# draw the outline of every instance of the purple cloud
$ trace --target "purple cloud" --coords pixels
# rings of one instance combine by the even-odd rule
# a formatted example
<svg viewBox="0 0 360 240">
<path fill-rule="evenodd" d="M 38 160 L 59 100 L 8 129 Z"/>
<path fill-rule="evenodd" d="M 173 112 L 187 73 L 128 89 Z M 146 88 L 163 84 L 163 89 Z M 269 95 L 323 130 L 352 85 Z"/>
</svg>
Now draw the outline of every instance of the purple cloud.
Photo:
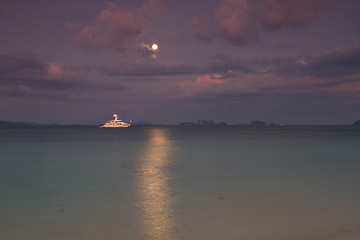
<svg viewBox="0 0 360 240">
<path fill-rule="evenodd" d="M 92 51 L 102 48 L 110 48 L 115 49 L 120 52 L 125 52 L 125 45 L 129 42 L 133 40 L 145 31 L 147 23 L 150 19 L 163 16 L 165 11 L 160 0 L 149 0 L 148 3 L 135 10 L 131 10 L 117 7 L 113 2 L 106 2 L 106 9 L 102 10 L 99 16 L 96 17 L 93 23 L 85 26 L 81 30 L 74 38 L 74 39 L 78 46 Z M 76 26 L 72 22 L 71 27 Z"/>
<path fill-rule="evenodd" d="M 189 24 L 195 38 L 209 41 L 215 38 L 220 38 L 227 42 L 236 45 L 241 45 L 257 39 L 259 32 L 264 31 L 270 32 L 286 28 L 291 29 L 295 29 L 300 27 L 313 21 L 316 16 L 326 7 L 329 0 L 295 0 L 291 1 L 277 0 L 261 0 L 252 2 L 245 0 L 222 0 L 218 8 L 214 10 L 213 15 L 206 15 L 195 19 Z"/>
<path fill-rule="evenodd" d="M 312 54 L 306 56 L 283 59 L 276 59 L 270 60 L 267 64 L 267 68 L 272 72 L 280 76 L 300 76 L 304 77 L 308 76 L 321 78 L 334 77 L 342 77 L 360 73 L 360 42 L 355 42 L 354 44 Z"/>
<path fill-rule="evenodd" d="M 33 75 L 43 75 L 46 71 L 46 65 L 39 60 L 35 55 L 29 52 L 22 52 L 8 53 L 0 53 L 0 76 L 2 79 L 7 76 L 14 74 L 18 76 Z"/>
<path fill-rule="evenodd" d="M 205 70 L 193 65 L 183 64 L 172 64 L 146 63 L 135 63 L 127 64 L 117 63 L 115 64 L 102 64 L 97 66 L 96 68 L 106 75 L 115 76 L 129 76 L 133 77 L 156 76 L 182 75 L 195 74 L 203 73 Z"/>
<path fill-rule="evenodd" d="M 142 77 L 147 76 L 173 76 L 180 75 L 203 74 L 221 74 L 224 76 L 232 76 L 234 72 L 249 73 L 253 73 L 258 70 L 255 69 L 260 62 L 246 61 L 239 58 L 226 55 L 218 54 L 211 57 L 213 62 L 208 65 L 190 64 L 185 63 L 175 64 L 166 64 L 154 61 L 148 62 L 134 62 L 125 64 L 123 63 L 101 63 L 94 67 L 105 75 L 114 76 Z M 143 51 L 151 51 L 147 49 Z"/>
<path fill-rule="evenodd" d="M 70 99 L 80 99 L 87 94 L 78 90 L 96 91 L 106 91 L 123 90 L 126 88 L 118 83 L 98 83 L 87 80 L 84 77 L 66 69 L 63 65 L 55 62 L 51 62 L 47 63 L 40 60 L 35 54 L 26 52 L 22 53 L 0 53 L 0 92 L 2 96 L 11 97 L 21 97 L 43 99 L 55 99 L 59 100 Z"/>
<path fill-rule="evenodd" d="M 327 6 L 329 0 L 295 0 L 291 1 L 281 0 L 265 0 L 264 2 L 265 8 L 264 12 L 260 13 L 259 19 L 261 23 L 267 31 L 272 31 L 280 29 L 285 28 L 295 29 L 309 23 L 313 21 L 318 14 Z"/>
<path fill-rule="evenodd" d="M 360 73 L 360 43 L 357 42 L 349 46 L 339 47 L 328 51 L 324 51 L 310 56 L 306 65 L 305 63 L 305 70 L 302 74 L 308 74 L 320 77 L 335 77 L 339 76 L 350 75 Z"/>
<path fill-rule="evenodd" d="M 220 73 L 222 74 L 232 72 L 240 72 L 238 71 L 245 73 L 253 73 L 257 70 L 253 68 L 254 62 L 252 61 L 246 61 L 240 58 L 227 55 L 219 54 L 213 56 L 213 62 L 208 68 L 211 73 Z M 256 66 L 260 63 L 256 62 Z"/>
<path fill-rule="evenodd" d="M 238 58 L 226 55 L 219 55 L 214 58 L 216 61 L 208 68 L 208 73 L 200 74 L 194 79 L 189 78 L 178 82 L 178 86 L 182 91 L 184 97 L 194 97 L 206 94 L 216 97 L 217 96 L 252 94 L 272 95 L 297 96 L 313 96 L 317 95 L 338 97 L 351 96 L 358 100 L 358 93 L 360 89 L 360 43 L 357 42 L 349 46 L 340 47 L 300 57 L 277 58 L 271 59 L 254 59 L 242 60 Z"/>
</svg>

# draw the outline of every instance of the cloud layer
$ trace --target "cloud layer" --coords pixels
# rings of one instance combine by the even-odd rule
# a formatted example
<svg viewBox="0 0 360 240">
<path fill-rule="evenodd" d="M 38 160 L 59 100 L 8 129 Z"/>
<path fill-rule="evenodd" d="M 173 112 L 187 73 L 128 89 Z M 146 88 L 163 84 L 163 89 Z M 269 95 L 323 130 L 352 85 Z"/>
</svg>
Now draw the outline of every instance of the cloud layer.
<svg viewBox="0 0 360 240">
<path fill-rule="evenodd" d="M 190 27 L 195 37 L 201 40 L 211 41 L 214 38 L 220 38 L 227 42 L 237 45 L 245 44 L 258 38 L 259 32 L 263 31 L 270 32 L 282 29 L 295 29 L 300 27 L 313 21 L 318 14 L 327 6 L 329 0 L 295 0 L 291 1 L 277 0 L 261 0 L 257 1 L 237 0 L 222 0 L 218 8 L 214 9 L 212 14 L 205 15 L 192 20 Z"/>
<path fill-rule="evenodd" d="M 83 48 L 94 51 L 103 48 L 111 48 L 124 53 L 126 48 L 126 44 L 133 40 L 145 31 L 147 27 L 147 22 L 154 18 L 157 18 L 164 15 L 165 10 L 160 0 L 149 0 L 147 3 L 135 10 L 117 7 L 114 2 L 106 1 L 106 9 L 102 10 L 99 15 L 94 19 L 93 23 L 85 26 L 81 30 L 74 38 L 77 45 Z M 77 25 L 73 23 L 67 23 L 68 28 L 74 29 Z"/>
<path fill-rule="evenodd" d="M 354 44 L 304 56 L 302 58 L 296 57 L 290 57 L 282 59 L 277 58 L 271 59 L 253 59 L 243 60 L 237 57 L 223 55 L 214 57 L 214 63 L 208 67 L 208 73 L 199 75 L 195 80 L 185 80 L 180 82 L 178 86 L 183 90 L 185 96 L 192 96 L 208 94 L 213 94 L 214 96 L 240 94 L 281 94 L 300 95 L 304 94 L 319 95 L 348 95 L 357 96 L 360 89 L 360 43 L 356 42 Z"/>
<path fill-rule="evenodd" d="M 76 73 L 65 69 L 63 65 L 55 62 L 49 62 L 47 63 L 38 58 L 35 54 L 27 52 L 13 52 L 11 53 L 0 53 L 0 92 L 2 96 L 17 98 L 19 97 L 36 99 L 59 100 L 73 99 L 74 100 L 83 98 L 86 96 L 86 92 L 95 90 L 99 91 L 108 89 L 109 90 L 124 90 L 125 88 L 120 84 L 111 85 L 111 83 L 99 83 L 88 80 Z"/>
<path fill-rule="evenodd" d="M 259 59 L 244 59 L 228 55 L 214 55 L 210 64 L 201 66 L 189 64 L 165 64 L 157 62 L 139 63 L 103 63 L 87 67 L 84 76 L 84 69 L 80 70 L 73 69 L 56 62 L 45 62 L 33 53 L 26 52 L 0 53 L 0 92 L 3 100 L 9 98 L 28 99 L 40 101 L 74 101 L 90 99 L 118 98 L 120 92 L 122 97 L 137 96 L 135 100 L 141 102 L 150 99 L 153 103 L 166 105 L 165 102 L 180 103 L 195 109 L 197 105 L 203 107 L 229 106 L 235 104 L 246 108 L 250 103 L 255 114 L 257 107 L 278 105 L 283 107 L 290 106 L 303 106 L 311 107 L 332 104 L 360 104 L 360 43 L 356 42 L 353 44 L 299 57 Z M 93 81 L 87 78 L 86 71 L 95 71 L 104 76 L 99 79 L 107 79 L 100 81 Z M 147 77 L 152 77 L 158 80 L 154 85 L 154 81 L 145 81 Z M 128 77 L 142 81 L 139 89 L 139 82 L 129 81 Z"/>
</svg>

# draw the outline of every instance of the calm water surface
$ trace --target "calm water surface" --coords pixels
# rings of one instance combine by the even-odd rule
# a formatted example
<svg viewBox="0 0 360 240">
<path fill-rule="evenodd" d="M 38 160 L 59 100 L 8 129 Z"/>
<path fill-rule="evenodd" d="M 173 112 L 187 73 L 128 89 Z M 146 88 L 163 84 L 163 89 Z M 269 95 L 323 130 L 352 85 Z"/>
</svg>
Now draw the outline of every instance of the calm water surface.
<svg viewBox="0 0 360 240">
<path fill-rule="evenodd" d="M 260 128 L 238 127 L 216 127 L 208 128 L 186 127 L 135 127 L 127 129 L 99 129 L 95 127 L 17 128 L 0 128 L 0 239 L 13 240 L 95 240 L 134 239 L 155 240 L 196 240 L 200 239 L 215 240 L 356 240 L 360 239 L 360 128 L 350 127 L 270 127 Z"/>
</svg>

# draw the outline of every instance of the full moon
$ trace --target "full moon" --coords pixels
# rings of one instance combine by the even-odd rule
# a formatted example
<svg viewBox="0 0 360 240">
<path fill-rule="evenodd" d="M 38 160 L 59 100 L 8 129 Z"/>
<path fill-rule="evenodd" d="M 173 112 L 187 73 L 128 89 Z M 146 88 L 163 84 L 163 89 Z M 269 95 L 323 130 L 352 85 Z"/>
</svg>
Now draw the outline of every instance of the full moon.
<svg viewBox="0 0 360 240">
<path fill-rule="evenodd" d="M 158 45 L 154 43 L 152 46 L 152 50 L 154 51 L 158 49 Z"/>
</svg>

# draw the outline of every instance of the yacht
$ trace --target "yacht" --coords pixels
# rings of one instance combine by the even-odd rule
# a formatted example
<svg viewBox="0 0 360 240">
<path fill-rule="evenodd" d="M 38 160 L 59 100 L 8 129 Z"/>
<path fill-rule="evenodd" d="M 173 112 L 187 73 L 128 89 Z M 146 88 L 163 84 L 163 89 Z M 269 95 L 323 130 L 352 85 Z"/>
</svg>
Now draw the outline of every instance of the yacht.
<svg viewBox="0 0 360 240">
<path fill-rule="evenodd" d="M 100 126 L 100 128 L 115 128 L 126 127 L 130 127 L 132 124 L 131 120 L 130 123 L 127 123 L 119 119 L 118 120 L 118 116 L 117 114 L 113 114 L 114 119 L 109 121 L 104 124 L 105 125 Z"/>
</svg>

